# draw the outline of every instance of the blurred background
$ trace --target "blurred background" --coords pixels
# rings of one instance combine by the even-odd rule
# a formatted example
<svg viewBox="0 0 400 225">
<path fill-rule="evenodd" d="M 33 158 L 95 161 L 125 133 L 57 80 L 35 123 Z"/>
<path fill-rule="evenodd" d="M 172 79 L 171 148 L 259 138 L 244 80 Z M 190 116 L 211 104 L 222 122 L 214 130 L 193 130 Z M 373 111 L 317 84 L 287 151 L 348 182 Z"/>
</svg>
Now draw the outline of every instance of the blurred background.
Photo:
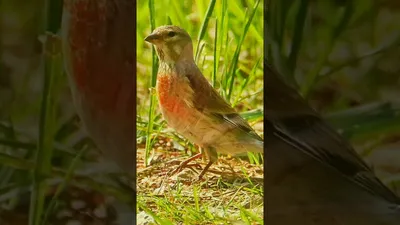
<svg viewBox="0 0 400 225">
<path fill-rule="evenodd" d="M 364 0 L 342 1 L 337 0 L 323 1 L 301 0 L 297 1 L 281 0 L 269 0 L 267 4 L 266 22 L 267 26 L 266 37 L 266 59 L 278 69 L 291 84 L 295 85 L 304 97 L 346 138 L 352 143 L 358 152 L 374 169 L 377 174 L 386 184 L 399 194 L 400 168 L 400 100 L 400 31 L 398 22 L 400 18 L 400 5 L 398 1 L 386 0 Z"/>
<path fill-rule="evenodd" d="M 133 210 L 135 206 L 133 190 L 117 180 L 121 175 L 101 167 L 99 152 L 83 131 L 79 119 L 75 113 L 66 76 L 64 72 L 60 39 L 59 35 L 63 1 L 59 0 L 46 1 L 18 0 L 14 1 L 2 1 L 0 5 L 0 161 L 0 225 L 32 224 L 90 224 L 128 224 L 121 221 L 122 215 Z"/>
</svg>

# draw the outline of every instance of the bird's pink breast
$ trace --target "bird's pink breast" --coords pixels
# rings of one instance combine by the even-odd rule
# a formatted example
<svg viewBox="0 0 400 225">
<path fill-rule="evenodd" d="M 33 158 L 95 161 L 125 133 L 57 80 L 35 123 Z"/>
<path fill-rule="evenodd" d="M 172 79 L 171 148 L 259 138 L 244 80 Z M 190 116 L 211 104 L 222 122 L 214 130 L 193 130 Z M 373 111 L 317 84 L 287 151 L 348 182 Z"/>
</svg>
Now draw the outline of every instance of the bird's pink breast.
<svg viewBox="0 0 400 225">
<path fill-rule="evenodd" d="M 197 135 L 201 136 L 201 132 L 197 132 L 198 127 L 203 125 L 201 118 L 198 111 L 194 108 L 190 106 L 191 99 L 186 99 L 191 97 L 191 93 L 188 89 L 188 85 L 185 80 L 183 80 L 178 77 L 160 73 L 159 72 L 157 80 L 157 93 L 159 101 L 160 108 L 164 118 L 170 127 L 174 129 L 179 133 L 184 136 L 189 140 L 197 144 L 202 144 L 201 138 Z"/>
<path fill-rule="evenodd" d="M 180 90 L 179 88 L 180 82 L 176 79 L 175 79 L 170 76 L 159 73 L 157 81 L 158 82 L 157 87 L 157 92 L 160 106 L 165 116 L 181 116 L 185 117 L 192 111 L 185 101 L 181 96 L 186 96 L 178 94 Z"/>
</svg>

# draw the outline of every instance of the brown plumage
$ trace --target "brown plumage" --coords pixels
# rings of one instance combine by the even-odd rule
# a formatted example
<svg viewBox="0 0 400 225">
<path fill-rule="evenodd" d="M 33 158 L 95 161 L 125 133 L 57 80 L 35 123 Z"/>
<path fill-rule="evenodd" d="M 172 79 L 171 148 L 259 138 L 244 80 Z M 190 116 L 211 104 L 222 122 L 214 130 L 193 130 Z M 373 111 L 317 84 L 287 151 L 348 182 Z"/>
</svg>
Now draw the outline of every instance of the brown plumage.
<svg viewBox="0 0 400 225">
<path fill-rule="evenodd" d="M 193 58 L 193 52 L 192 41 L 188 33 L 182 29 L 176 26 L 161 26 L 153 31 L 145 40 L 151 43 L 155 46 L 159 59 L 160 59 L 157 82 L 157 92 L 161 110 L 165 119 L 171 127 L 191 141 L 203 148 L 210 161 L 202 172 L 199 177 L 201 178 L 210 165 L 217 160 L 217 151 L 222 153 L 235 155 L 236 154 L 250 151 L 255 152 L 263 152 L 263 141 L 254 131 L 244 119 L 223 99 L 202 74 L 196 65 Z M 202 155 L 200 154 L 183 162 L 183 166 L 193 159 Z"/>
</svg>

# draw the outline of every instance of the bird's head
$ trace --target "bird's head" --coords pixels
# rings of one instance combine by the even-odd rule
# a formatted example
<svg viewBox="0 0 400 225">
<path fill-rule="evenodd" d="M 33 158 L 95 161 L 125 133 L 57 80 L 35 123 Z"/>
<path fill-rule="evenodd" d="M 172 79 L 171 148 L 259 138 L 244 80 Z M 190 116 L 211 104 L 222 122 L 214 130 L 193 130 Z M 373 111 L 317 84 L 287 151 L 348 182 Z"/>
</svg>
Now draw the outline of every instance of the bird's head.
<svg viewBox="0 0 400 225">
<path fill-rule="evenodd" d="M 161 26 L 155 29 L 150 35 L 145 38 L 145 42 L 146 41 L 154 45 L 156 49 L 159 58 L 161 62 L 174 63 L 180 60 L 189 61 L 193 61 L 193 49 L 192 42 L 191 38 L 187 32 L 178 26 L 168 25 L 165 26 Z"/>
</svg>

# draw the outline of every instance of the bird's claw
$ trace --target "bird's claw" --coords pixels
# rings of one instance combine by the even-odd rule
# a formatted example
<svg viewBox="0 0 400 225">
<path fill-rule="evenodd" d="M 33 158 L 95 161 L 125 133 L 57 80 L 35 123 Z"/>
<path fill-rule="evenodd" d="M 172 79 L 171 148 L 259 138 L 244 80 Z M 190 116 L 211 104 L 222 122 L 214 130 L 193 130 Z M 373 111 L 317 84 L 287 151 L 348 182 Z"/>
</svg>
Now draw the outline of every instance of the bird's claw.
<svg viewBox="0 0 400 225">
<path fill-rule="evenodd" d="M 178 167 L 171 171 L 170 171 L 168 175 L 171 176 L 175 175 L 176 173 L 181 172 L 184 168 L 188 168 L 193 170 L 193 167 L 197 167 L 197 169 L 202 169 L 201 165 L 198 163 L 189 164 L 184 161 L 185 162 L 183 162 L 179 165 L 178 166 Z"/>
</svg>

